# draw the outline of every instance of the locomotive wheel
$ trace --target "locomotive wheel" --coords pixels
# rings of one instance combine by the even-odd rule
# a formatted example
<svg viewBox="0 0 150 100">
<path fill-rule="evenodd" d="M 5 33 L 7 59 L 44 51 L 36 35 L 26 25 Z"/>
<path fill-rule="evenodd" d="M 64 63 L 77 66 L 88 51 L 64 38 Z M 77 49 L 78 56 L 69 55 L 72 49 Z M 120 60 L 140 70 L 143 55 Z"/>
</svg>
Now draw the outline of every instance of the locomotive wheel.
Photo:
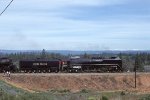
<svg viewBox="0 0 150 100">
<path fill-rule="evenodd" d="M 58 73 L 58 70 L 55 70 L 55 73 Z"/>
<path fill-rule="evenodd" d="M 76 68 L 75 72 L 78 73 L 78 70 Z"/>
<path fill-rule="evenodd" d="M 27 70 L 24 70 L 25 73 L 27 73 Z"/>
<path fill-rule="evenodd" d="M 69 70 L 69 73 L 73 72 L 71 71 L 73 70 Z"/>
<path fill-rule="evenodd" d="M 51 73 L 51 70 L 48 70 L 48 73 Z"/>
<path fill-rule="evenodd" d="M 41 73 L 41 70 L 38 70 L 38 73 Z"/>
<path fill-rule="evenodd" d="M 34 70 L 33 73 L 36 73 L 36 70 Z"/>
</svg>

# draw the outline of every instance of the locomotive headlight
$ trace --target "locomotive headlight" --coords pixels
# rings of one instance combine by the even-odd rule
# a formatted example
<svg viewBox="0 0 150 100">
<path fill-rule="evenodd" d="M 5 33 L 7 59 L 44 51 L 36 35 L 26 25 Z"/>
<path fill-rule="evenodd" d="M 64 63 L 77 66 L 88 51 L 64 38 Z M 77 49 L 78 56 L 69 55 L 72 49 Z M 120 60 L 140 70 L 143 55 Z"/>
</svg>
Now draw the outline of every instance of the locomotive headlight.
<svg viewBox="0 0 150 100">
<path fill-rule="evenodd" d="M 63 66 L 65 63 L 66 62 L 62 62 Z"/>
</svg>

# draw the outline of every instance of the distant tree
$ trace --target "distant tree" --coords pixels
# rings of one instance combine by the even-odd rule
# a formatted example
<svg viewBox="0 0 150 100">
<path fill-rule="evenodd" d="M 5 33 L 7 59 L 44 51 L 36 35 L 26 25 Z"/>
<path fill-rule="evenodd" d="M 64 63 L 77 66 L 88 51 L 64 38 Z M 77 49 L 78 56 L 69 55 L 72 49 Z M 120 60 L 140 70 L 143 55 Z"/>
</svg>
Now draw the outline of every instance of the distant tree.
<svg viewBox="0 0 150 100">
<path fill-rule="evenodd" d="M 86 53 L 84 53 L 83 58 L 90 58 L 90 55 Z"/>
<path fill-rule="evenodd" d="M 44 59 L 46 59 L 46 51 L 47 50 L 43 49 L 41 54 L 41 58 Z"/>
<path fill-rule="evenodd" d="M 144 70 L 144 66 L 142 58 L 142 55 L 140 54 L 136 54 L 135 61 L 135 65 L 137 69 L 137 70 L 142 71 Z"/>
<path fill-rule="evenodd" d="M 118 55 L 121 60 L 122 58 L 122 54 L 121 51 Z"/>
<path fill-rule="evenodd" d="M 148 54 L 147 57 L 147 64 L 149 64 L 150 66 L 150 54 Z"/>
</svg>

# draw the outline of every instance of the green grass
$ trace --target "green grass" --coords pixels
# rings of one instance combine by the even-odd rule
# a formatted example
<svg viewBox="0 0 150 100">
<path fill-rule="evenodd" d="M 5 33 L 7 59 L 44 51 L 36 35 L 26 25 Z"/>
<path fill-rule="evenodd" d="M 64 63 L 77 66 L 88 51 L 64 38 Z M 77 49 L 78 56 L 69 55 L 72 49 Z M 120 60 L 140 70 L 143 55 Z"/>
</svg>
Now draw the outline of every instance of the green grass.
<svg viewBox="0 0 150 100">
<path fill-rule="evenodd" d="M 19 88 L 13 86 L 1 80 L 0 81 L 0 90 L 9 94 L 15 95 L 20 94 L 27 92 L 28 91 L 25 91 Z"/>
<path fill-rule="evenodd" d="M 139 99 L 140 100 L 150 100 L 150 94 L 145 96 L 144 96 Z"/>
<path fill-rule="evenodd" d="M 96 100 L 96 98 L 92 96 L 88 97 L 88 100 Z"/>
</svg>

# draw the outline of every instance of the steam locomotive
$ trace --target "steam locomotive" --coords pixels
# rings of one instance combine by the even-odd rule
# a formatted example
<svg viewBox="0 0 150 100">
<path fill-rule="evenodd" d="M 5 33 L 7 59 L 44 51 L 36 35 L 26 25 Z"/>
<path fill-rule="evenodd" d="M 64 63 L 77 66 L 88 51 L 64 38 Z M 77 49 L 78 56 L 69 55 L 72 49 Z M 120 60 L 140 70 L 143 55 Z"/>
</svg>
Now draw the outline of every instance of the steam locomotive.
<svg viewBox="0 0 150 100">
<path fill-rule="evenodd" d="M 4 72 L 9 71 L 14 72 L 15 70 L 15 65 L 13 64 L 12 59 L 8 59 L 10 58 L 2 57 L 4 58 L 0 58 L 0 72 Z"/>
<path fill-rule="evenodd" d="M 12 72 L 16 72 L 30 73 L 44 73 L 57 72 L 55 73 L 62 72 L 70 72 L 68 73 L 77 72 L 121 72 L 123 71 L 122 66 L 122 60 L 120 58 L 116 57 L 112 57 L 110 58 L 98 58 L 84 59 L 80 58 L 72 59 L 64 59 L 46 60 L 41 59 L 29 60 L 20 60 L 19 63 L 19 69 L 16 71 L 16 66 L 14 65 L 13 64 L 12 60 L 8 58 L 1 58 L 0 61 L 0 72 L 4 72 L 8 70 Z"/>
</svg>

